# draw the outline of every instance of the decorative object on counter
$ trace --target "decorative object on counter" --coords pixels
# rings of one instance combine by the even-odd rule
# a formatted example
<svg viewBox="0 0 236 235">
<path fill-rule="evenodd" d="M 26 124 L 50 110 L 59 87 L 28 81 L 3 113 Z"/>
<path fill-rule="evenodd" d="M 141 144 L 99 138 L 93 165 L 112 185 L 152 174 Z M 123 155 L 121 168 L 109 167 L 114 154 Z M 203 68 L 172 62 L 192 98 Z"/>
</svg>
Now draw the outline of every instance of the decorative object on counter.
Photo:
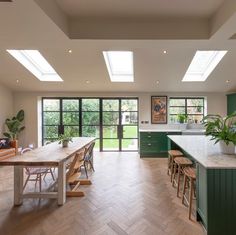
<svg viewBox="0 0 236 235">
<path fill-rule="evenodd" d="M 59 140 L 59 144 L 62 144 L 63 149 L 64 147 L 68 147 L 69 142 L 73 142 L 72 139 L 72 137 L 65 134 L 61 134 L 63 135 L 59 135 L 58 140 Z"/>
<path fill-rule="evenodd" d="M 211 136 L 211 140 L 215 140 L 215 144 L 219 142 L 221 150 L 222 153 L 227 154 L 235 154 L 236 138 L 236 129 L 235 131 L 236 123 L 236 112 L 233 113 L 225 117 L 221 117 L 220 115 L 208 115 L 203 118 L 203 122 L 205 127 L 206 127 L 206 131 L 205 135 L 207 136 Z"/>
<path fill-rule="evenodd" d="M 167 96 L 152 96 L 151 99 L 151 123 L 154 124 L 166 124 L 167 122 Z"/>
<path fill-rule="evenodd" d="M 178 117 L 178 122 L 182 124 L 187 122 L 187 115 L 183 114 L 178 114 L 177 119 Z"/>
</svg>

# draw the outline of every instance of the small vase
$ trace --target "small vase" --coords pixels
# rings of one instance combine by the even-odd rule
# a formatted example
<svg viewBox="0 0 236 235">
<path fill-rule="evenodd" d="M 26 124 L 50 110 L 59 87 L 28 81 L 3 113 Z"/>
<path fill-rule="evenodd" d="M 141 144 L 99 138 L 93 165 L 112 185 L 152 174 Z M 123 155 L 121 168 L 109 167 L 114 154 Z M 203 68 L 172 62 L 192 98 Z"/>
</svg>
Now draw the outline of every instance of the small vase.
<svg viewBox="0 0 236 235">
<path fill-rule="evenodd" d="M 63 148 L 68 147 L 68 143 L 70 142 L 67 141 L 62 141 L 62 146 Z"/>
<path fill-rule="evenodd" d="M 235 154 L 235 145 L 231 142 L 227 145 L 224 141 L 220 141 L 219 143 L 220 145 L 220 149 L 223 154 L 228 154 L 232 155 Z"/>
</svg>

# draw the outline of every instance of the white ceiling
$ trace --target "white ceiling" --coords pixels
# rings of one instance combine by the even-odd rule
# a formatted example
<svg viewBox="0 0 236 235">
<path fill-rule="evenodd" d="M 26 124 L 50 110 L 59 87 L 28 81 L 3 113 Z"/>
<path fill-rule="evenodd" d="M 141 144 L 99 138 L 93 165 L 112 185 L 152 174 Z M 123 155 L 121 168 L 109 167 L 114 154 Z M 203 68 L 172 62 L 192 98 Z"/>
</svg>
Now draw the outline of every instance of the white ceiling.
<svg viewBox="0 0 236 235">
<path fill-rule="evenodd" d="M 224 1 L 223 5 L 218 7 L 223 1 L 219 0 L 200 1 L 186 0 L 171 1 L 149 0 L 149 4 L 143 4 L 148 1 L 129 1 L 129 6 L 123 5 L 117 8 L 115 1 L 106 8 L 98 7 L 106 0 L 96 1 L 90 1 L 86 5 L 86 1 L 58 0 L 60 8 L 53 1 L 43 0 L 16 0 L 12 3 L 0 3 L 0 82 L 15 91 L 69 91 L 128 92 L 227 92 L 236 90 L 236 68 L 235 64 L 236 58 L 236 41 L 227 39 L 236 33 L 235 25 L 236 21 L 235 17 L 236 5 L 224 5 L 229 1 Z M 124 6 L 128 10 L 124 12 L 128 16 L 132 9 L 132 3 L 135 8 L 134 14 L 138 16 L 142 13 L 140 9 L 144 9 L 145 14 L 149 12 L 164 16 L 178 17 L 181 12 L 181 18 L 189 17 L 189 11 L 193 17 L 209 17 L 197 27 L 181 28 L 183 20 L 162 30 L 158 38 L 151 39 L 152 31 L 146 31 L 149 36 L 145 38 L 145 27 L 139 26 L 129 41 L 129 29 L 124 32 L 123 40 L 116 39 L 115 35 L 110 35 L 113 31 L 106 31 L 106 28 L 98 28 L 89 32 L 92 38 L 87 38 L 87 31 L 78 31 L 82 28 L 74 28 L 82 39 L 70 39 L 70 32 L 72 25 L 69 17 L 96 16 L 105 15 L 109 8 L 114 8 L 114 15 L 119 13 Z M 6 49 L 37 49 L 41 52 L 63 79 L 63 83 L 40 82 L 18 62 L 6 52 Z M 208 50 L 213 49 L 225 49 L 230 51 L 211 75 L 206 82 L 194 83 L 182 83 L 181 80 L 191 61 L 195 51 L 200 49 Z M 134 50 L 134 61 L 135 83 L 111 83 L 106 68 L 102 54 L 102 50 Z M 101 39 L 99 35 L 102 31 L 107 36 Z M 190 35 L 190 29 L 198 33 Z M 67 49 L 72 49 L 73 53 L 69 54 Z M 169 23 L 161 21 L 163 26 Z M 167 50 L 168 54 L 163 54 L 163 50 Z M 176 38 L 175 31 L 181 40 Z M 204 30 L 204 39 L 201 38 Z M 160 81 L 158 86 L 155 81 Z M 226 12 L 228 8 L 232 10 Z M 123 29 L 126 25 L 124 21 Z M 85 82 L 89 80 L 89 85 Z M 230 83 L 225 82 L 230 79 Z"/>
</svg>

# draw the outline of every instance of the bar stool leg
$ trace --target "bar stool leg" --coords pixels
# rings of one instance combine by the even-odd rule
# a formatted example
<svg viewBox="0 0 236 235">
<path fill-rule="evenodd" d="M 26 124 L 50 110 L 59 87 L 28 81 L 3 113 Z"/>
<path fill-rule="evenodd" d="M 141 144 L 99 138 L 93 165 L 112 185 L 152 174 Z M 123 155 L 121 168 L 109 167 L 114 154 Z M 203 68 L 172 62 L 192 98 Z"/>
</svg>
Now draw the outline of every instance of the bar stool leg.
<svg viewBox="0 0 236 235">
<path fill-rule="evenodd" d="M 193 180 L 191 177 L 190 181 L 190 185 L 189 200 L 189 219 L 191 220 L 192 205 L 193 193 L 194 184 L 193 186 Z"/>
<path fill-rule="evenodd" d="M 187 178 L 185 174 L 184 173 L 183 187 L 182 201 L 182 204 L 184 204 L 184 199 L 186 191 Z"/>
<path fill-rule="evenodd" d="M 167 175 L 169 175 L 169 173 L 171 165 L 171 155 L 168 155 L 168 164 L 167 171 Z"/>
<path fill-rule="evenodd" d="M 175 163 L 173 163 L 174 165 L 173 175 L 171 180 L 172 184 L 172 186 L 174 186 L 176 173 L 177 171 L 177 164 Z"/>
<path fill-rule="evenodd" d="M 178 176 L 177 181 L 177 197 L 179 197 L 179 193 L 180 183 L 180 178 L 181 170 L 181 166 L 179 166 L 178 169 L 178 174 L 177 178 Z"/>
</svg>

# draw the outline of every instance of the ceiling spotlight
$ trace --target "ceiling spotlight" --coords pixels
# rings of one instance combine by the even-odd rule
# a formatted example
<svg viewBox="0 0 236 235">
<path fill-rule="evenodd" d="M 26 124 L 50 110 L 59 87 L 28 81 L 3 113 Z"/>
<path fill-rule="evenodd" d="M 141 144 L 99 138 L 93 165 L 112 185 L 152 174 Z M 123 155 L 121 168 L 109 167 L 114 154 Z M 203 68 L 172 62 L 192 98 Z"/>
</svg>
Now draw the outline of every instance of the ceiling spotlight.
<svg viewBox="0 0 236 235">
<path fill-rule="evenodd" d="M 156 80 L 156 84 L 159 84 L 161 82 L 157 81 Z"/>
<path fill-rule="evenodd" d="M 167 51 L 165 50 L 162 52 L 165 54 L 167 54 Z"/>
<path fill-rule="evenodd" d="M 226 83 L 229 83 L 230 81 L 231 80 L 226 80 Z"/>
<path fill-rule="evenodd" d="M 70 49 L 67 51 L 70 53 L 72 53 L 72 50 Z"/>
<path fill-rule="evenodd" d="M 19 80 L 16 80 L 16 83 L 19 83 Z"/>
<path fill-rule="evenodd" d="M 86 84 L 89 84 L 91 82 L 88 80 L 87 79 Z"/>
</svg>

